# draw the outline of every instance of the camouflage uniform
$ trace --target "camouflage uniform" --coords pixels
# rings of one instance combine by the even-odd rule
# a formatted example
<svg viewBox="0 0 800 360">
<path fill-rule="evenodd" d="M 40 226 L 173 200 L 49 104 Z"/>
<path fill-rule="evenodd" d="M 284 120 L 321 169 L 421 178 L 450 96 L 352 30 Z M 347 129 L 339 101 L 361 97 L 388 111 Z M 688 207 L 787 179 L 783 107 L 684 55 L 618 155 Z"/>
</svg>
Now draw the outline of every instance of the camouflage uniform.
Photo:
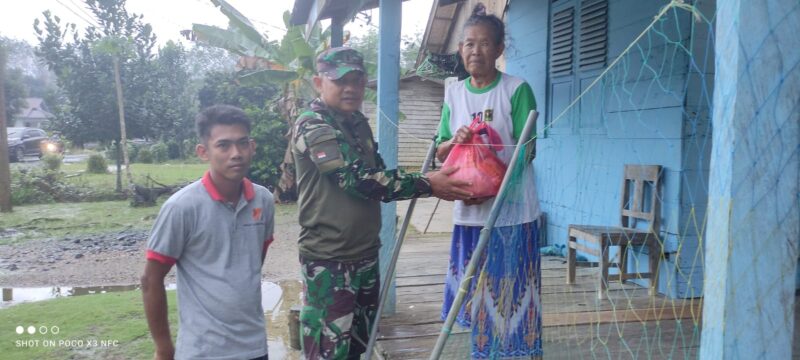
<svg viewBox="0 0 800 360">
<path fill-rule="evenodd" d="M 311 103 L 310 110 L 299 115 L 292 133 L 291 146 L 297 175 L 300 234 L 298 242 L 306 289 L 301 321 L 304 353 L 307 359 L 340 359 L 355 358 L 365 350 L 371 323 L 375 317 L 380 289 L 379 282 L 378 251 L 380 247 L 379 233 L 381 221 L 380 202 L 429 196 L 433 193 L 429 180 L 421 174 L 387 169 L 380 156 L 366 117 L 359 112 L 347 115 L 333 110 L 318 99 Z M 360 54 L 351 49 L 334 48 L 318 57 L 317 68 L 321 75 L 336 80 L 351 71 L 364 71 Z"/>
</svg>

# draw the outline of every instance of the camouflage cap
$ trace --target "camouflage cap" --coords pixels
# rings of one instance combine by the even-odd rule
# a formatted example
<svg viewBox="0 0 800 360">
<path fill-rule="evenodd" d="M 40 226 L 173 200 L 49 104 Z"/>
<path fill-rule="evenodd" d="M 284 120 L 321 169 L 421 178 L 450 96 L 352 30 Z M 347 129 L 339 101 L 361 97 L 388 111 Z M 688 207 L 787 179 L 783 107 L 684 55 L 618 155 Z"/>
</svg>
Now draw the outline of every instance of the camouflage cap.
<svg viewBox="0 0 800 360">
<path fill-rule="evenodd" d="M 347 47 L 331 48 L 323 52 L 317 57 L 316 64 L 316 68 L 319 73 L 333 80 L 338 79 L 352 71 L 359 71 L 366 74 L 363 63 L 363 57 L 357 50 Z"/>
</svg>

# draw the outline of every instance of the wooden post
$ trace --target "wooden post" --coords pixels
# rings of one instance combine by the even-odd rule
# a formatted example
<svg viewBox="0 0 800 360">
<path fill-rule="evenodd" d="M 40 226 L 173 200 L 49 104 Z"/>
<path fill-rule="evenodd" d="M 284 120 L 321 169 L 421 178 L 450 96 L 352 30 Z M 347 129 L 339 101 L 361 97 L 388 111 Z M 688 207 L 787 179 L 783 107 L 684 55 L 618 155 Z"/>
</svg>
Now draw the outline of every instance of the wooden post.
<svg viewBox="0 0 800 360">
<path fill-rule="evenodd" d="M 726 0 L 717 2 L 715 51 L 716 55 L 713 108 L 713 145 L 710 163 L 708 213 L 708 225 L 705 237 L 705 272 L 702 331 L 700 359 L 792 359 L 792 343 L 794 326 L 795 280 L 800 232 L 799 178 L 800 150 L 800 40 L 800 3 L 796 0 Z"/>
<path fill-rule="evenodd" d="M 331 18 L 331 47 L 341 47 L 343 44 L 343 30 L 344 22 L 341 15 L 336 15 Z"/>
<path fill-rule="evenodd" d="M 120 143 L 121 153 L 118 153 L 118 156 L 121 155 L 125 166 L 126 178 L 126 182 L 125 191 L 130 191 L 133 181 L 130 168 L 130 164 L 127 147 L 126 122 L 125 120 L 123 92 L 121 82 L 119 60 L 119 54 L 112 54 L 113 59 L 115 82 L 115 87 L 117 98 L 118 111 L 120 127 Z"/>
<path fill-rule="evenodd" d="M 379 151 L 388 169 L 397 168 L 398 136 L 398 129 L 399 97 L 401 14 L 401 0 L 379 0 L 379 25 L 378 77 L 377 81 L 378 95 L 377 112 L 376 116 L 378 128 Z M 383 275 L 391 257 L 394 246 L 396 227 L 396 203 L 382 203 L 382 226 L 380 237 L 383 244 L 380 255 L 381 266 Z M 384 314 L 394 314 L 396 303 L 396 293 L 394 284 L 387 294 L 388 298 L 384 308 Z"/>
<path fill-rule="evenodd" d="M 4 85 L 5 83 L 5 71 L 7 59 L 6 45 L 0 44 L 0 212 L 12 212 L 11 198 L 9 153 L 7 128 L 5 91 Z"/>
</svg>

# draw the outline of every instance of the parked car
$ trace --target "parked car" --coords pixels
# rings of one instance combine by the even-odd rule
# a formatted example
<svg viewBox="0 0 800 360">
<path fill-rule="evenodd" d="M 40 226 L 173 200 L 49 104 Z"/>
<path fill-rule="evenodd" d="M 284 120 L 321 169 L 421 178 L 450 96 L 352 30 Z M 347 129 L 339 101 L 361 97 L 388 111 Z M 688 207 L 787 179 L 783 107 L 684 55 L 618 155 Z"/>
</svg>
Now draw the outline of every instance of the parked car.
<svg viewBox="0 0 800 360">
<path fill-rule="evenodd" d="M 12 127 L 7 129 L 8 133 L 8 145 L 10 161 L 15 161 L 19 162 L 23 161 L 26 156 L 36 156 L 40 158 L 47 153 L 63 153 L 63 144 L 59 141 L 50 139 L 43 129 L 23 127 Z"/>
</svg>

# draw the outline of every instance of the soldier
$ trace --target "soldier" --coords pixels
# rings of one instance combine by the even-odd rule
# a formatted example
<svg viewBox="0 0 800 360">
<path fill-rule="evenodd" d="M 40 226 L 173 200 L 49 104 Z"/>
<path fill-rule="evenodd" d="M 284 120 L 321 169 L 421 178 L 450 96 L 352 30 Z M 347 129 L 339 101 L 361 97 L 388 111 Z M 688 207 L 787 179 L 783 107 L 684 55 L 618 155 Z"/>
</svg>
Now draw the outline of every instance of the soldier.
<svg viewBox="0 0 800 360">
<path fill-rule="evenodd" d="M 310 109 L 298 117 L 292 135 L 292 148 L 298 184 L 299 221 L 302 228 L 299 238 L 299 251 L 305 285 L 304 306 L 300 315 L 303 351 L 307 359 L 358 359 L 365 350 L 372 322 L 375 318 L 379 299 L 379 278 L 378 253 L 380 245 L 379 232 L 381 226 L 380 201 L 386 202 L 434 195 L 445 200 L 468 199 L 472 194 L 465 188 L 471 184 L 449 178 L 456 168 L 421 174 L 387 169 L 377 150 L 367 118 L 360 111 L 367 81 L 362 55 L 353 49 L 341 47 L 327 50 L 318 56 L 316 63 L 318 73 L 313 80 L 320 97 L 310 103 Z"/>
</svg>

